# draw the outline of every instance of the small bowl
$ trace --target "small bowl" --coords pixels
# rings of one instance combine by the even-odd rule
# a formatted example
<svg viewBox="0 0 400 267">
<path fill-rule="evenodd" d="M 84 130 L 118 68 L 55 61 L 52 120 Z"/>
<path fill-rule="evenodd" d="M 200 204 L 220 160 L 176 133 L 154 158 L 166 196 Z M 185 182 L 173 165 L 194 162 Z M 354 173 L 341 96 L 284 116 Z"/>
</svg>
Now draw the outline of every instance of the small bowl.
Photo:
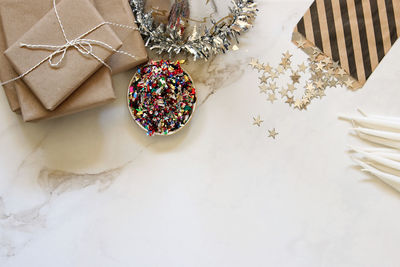
<svg viewBox="0 0 400 267">
<path fill-rule="evenodd" d="M 161 136 L 169 136 L 175 134 L 180 131 L 186 126 L 188 125 L 191 120 L 196 109 L 197 103 L 197 91 L 195 94 L 195 99 L 196 99 L 192 107 L 192 111 L 186 123 L 177 129 L 173 131 L 168 132 L 167 134 L 156 132 L 152 135 Z M 136 116 L 134 114 L 129 104 L 130 101 L 129 96 L 130 92 L 130 88 L 133 82 L 135 77 L 138 73 L 136 72 L 130 81 L 127 92 L 127 105 L 129 112 L 131 116 L 138 126 L 146 132 L 148 132 L 148 130 L 138 121 Z M 184 72 L 189 78 L 192 83 L 193 87 L 193 88 L 197 88 L 195 86 L 192 78 L 185 69 L 181 67 Z M 160 61 L 153 61 L 139 68 L 142 68 L 146 66 L 155 65 L 151 63 L 156 63 Z"/>
</svg>

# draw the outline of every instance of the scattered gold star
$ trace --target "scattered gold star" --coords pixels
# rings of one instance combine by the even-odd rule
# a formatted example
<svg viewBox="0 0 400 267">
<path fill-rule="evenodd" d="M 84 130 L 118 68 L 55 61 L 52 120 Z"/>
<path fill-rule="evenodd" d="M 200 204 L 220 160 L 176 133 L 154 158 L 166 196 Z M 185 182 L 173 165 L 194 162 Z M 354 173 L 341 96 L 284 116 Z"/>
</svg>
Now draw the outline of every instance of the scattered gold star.
<svg viewBox="0 0 400 267">
<path fill-rule="evenodd" d="M 287 52 L 283 54 L 283 58 L 286 60 L 291 60 L 289 59 L 293 56 L 288 52 L 290 51 L 285 51 Z"/>
<path fill-rule="evenodd" d="M 303 40 L 299 40 L 298 42 L 297 40 L 297 46 L 300 48 L 304 48 L 304 46 L 306 43 L 307 42 Z"/>
<path fill-rule="evenodd" d="M 289 69 L 290 68 L 290 64 L 291 64 L 290 60 L 282 59 L 282 62 L 279 64 L 282 65 L 285 70 Z"/>
<path fill-rule="evenodd" d="M 256 67 L 260 65 L 257 59 L 253 58 L 251 58 L 251 62 L 249 64 L 251 67 L 255 69 Z"/>
<path fill-rule="evenodd" d="M 345 80 L 345 84 L 348 88 L 352 89 L 353 87 L 354 80 L 353 82 L 349 77 L 346 82 Z"/>
<path fill-rule="evenodd" d="M 356 81 L 352 79 L 347 79 L 348 75 L 340 66 L 338 62 L 327 56 L 317 47 L 308 47 L 304 50 L 309 54 L 309 58 L 298 66 L 296 70 L 292 65 L 291 58 L 294 56 L 288 51 L 282 54 L 281 62 L 276 68 L 272 68 L 269 64 L 265 65 L 260 63 L 255 59 L 251 60 L 250 65 L 259 70 L 262 69 L 264 72 L 263 76 L 259 77 L 260 81 L 260 93 L 265 93 L 269 95 L 266 99 L 272 103 L 277 100 L 279 92 L 281 98 L 288 104 L 295 109 L 302 110 L 306 110 L 309 104 L 315 99 L 324 97 L 327 87 L 336 87 L 339 85 L 344 85 L 352 89 Z M 287 87 L 282 87 L 278 89 L 275 79 L 280 79 L 280 75 L 286 75 L 286 70 L 291 70 L 291 75 L 289 74 L 292 83 L 288 83 Z M 294 92 L 297 90 L 296 83 L 301 84 L 305 89 L 303 95 L 300 99 L 295 99 Z M 308 43 L 303 39 L 297 41 L 298 47 L 304 47 Z M 307 82 L 308 74 L 312 75 Z M 304 77 L 299 74 L 304 72 Z M 346 78 L 338 78 L 343 76 Z M 268 94 L 268 90 L 272 92 Z M 277 89 L 280 91 L 276 92 Z"/>
<path fill-rule="evenodd" d="M 316 88 L 322 89 L 324 84 L 323 83 L 319 78 L 315 83 Z"/>
<path fill-rule="evenodd" d="M 263 119 L 262 121 L 259 114 L 257 117 L 253 117 L 253 121 L 254 119 L 253 124 L 253 125 L 257 125 L 259 128 L 263 122 Z"/>
<path fill-rule="evenodd" d="M 331 63 L 331 59 L 329 57 L 325 57 L 321 62 L 322 62 L 327 65 Z"/>
<path fill-rule="evenodd" d="M 335 70 L 340 67 L 339 62 L 335 61 L 332 63 L 332 68 Z"/>
<path fill-rule="evenodd" d="M 276 69 L 276 73 L 279 74 L 283 74 L 284 73 L 284 69 L 280 64 Z"/>
<path fill-rule="evenodd" d="M 275 139 L 276 139 L 276 136 L 280 133 L 276 132 L 276 130 L 274 127 L 272 130 L 268 130 L 269 134 L 268 138 L 269 137 Z"/>
<path fill-rule="evenodd" d="M 269 73 L 271 74 L 272 68 L 269 64 L 265 64 L 267 65 L 264 65 L 264 72 Z"/>
<path fill-rule="evenodd" d="M 333 76 L 334 74 L 334 69 L 333 68 L 329 68 L 327 72 L 329 76 Z"/>
<path fill-rule="evenodd" d="M 339 68 L 338 73 L 337 71 L 337 75 L 341 76 L 342 77 L 347 74 L 343 68 Z"/>
<path fill-rule="evenodd" d="M 301 100 L 300 99 L 296 99 L 298 100 L 295 100 L 294 107 L 295 109 L 299 109 L 300 110 L 302 106 Z"/>
<path fill-rule="evenodd" d="M 272 72 L 270 78 L 273 80 L 277 78 L 278 78 L 278 74 L 276 72 Z"/>
<path fill-rule="evenodd" d="M 314 87 L 312 83 L 307 83 L 305 88 L 310 91 L 313 91 L 314 89 Z"/>
<path fill-rule="evenodd" d="M 313 55 L 319 56 L 317 55 L 321 54 L 321 50 L 317 47 L 313 47 L 313 53 L 312 51 Z"/>
<path fill-rule="evenodd" d="M 262 67 L 264 66 L 260 64 L 255 68 L 259 71 L 258 72 L 262 71 L 264 67 Z"/>
<path fill-rule="evenodd" d="M 301 76 L 298 75 L 297 72 L 295 73 L 294 74 L 290 76 L 293 82 L 293 84 L 299 83 L 299 81 L 301 77 Z"/>
<path fill-rule="evenodd" d="M 275 82 L 274 83 L 270 83 L 269 85 L 269 89 L 274 92 L 278 87 L 277 86 Z"/>
<path fill-rule="evenodd" d="M 268 96 L 267 102 L 268 101 L 270 101 L 271 103 L 275 103 L 273 102 L 277 100 L 277 99 L 274 93 L 270 93 Z"/>
<path fill-rule="evenodd" d="M 293 97 L 288 97 L 287 95 L 287 100 L 284 102 L 290 105 L 288 106 L 292 106 L 294 103 L 294 97 L 292 96 Z"/>
<path fill-rule="evenodd" d="M 322 71 L 324 66 L 322 62 L 318 62 L 316 65 L 316 70 L 321 70 Z"/>
<path fill-rule="evenodd" d="M 259 86 L 260 90 L 260 93 L 265 93 L 266 95 L 268 88 L 265 84 L 263 84 Z"/>
<path fill-rule="evenodd" d="M 319 90 L 318 92 L 318 96 L 321 98 L 325 96 L 326 96 L 325 91 L 323 90 Z"/>
<path fill-rule="evenodd" d="M 338 83 L 337 81 L 331 80 L 328 82 L 328 85 L 331 87 L 337 87 Z"/>
<path fill-rule="evenodd" d="M 260 78 L 259 76 L 260 82 L 261 83 L 262 83 L 266 84 L 268 81 L 268 77 L 264 75 L 263 74 Z"/>
<path fill-rule="evenodd" d="M 305 66 L 304 62 L 300 65 L 298 65 L 299 72 L 301 72 L 305 73 L 307 69 L 306 64 Z"/>
</svg>

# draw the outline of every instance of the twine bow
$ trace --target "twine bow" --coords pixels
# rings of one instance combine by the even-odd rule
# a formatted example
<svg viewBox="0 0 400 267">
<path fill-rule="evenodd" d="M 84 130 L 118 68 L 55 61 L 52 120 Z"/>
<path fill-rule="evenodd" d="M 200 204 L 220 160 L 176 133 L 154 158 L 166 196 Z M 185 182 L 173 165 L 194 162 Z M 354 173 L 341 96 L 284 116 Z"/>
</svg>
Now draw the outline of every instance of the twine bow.
<svg viewBox="0 0 400 267">
<path fill-rule="evenodd" d="M 4 85 L 20 79 L 22 78 L 37 68 L 42 64 L 47 61 L 51 67 L 55 68 L 60 66 L 64 59 L 67 53 L 68 49 L 75 48 L 81 55 L 86 56 L 91 56 L 112 71 L 111 67 L 95 54 L 93 52 L 93 45 L 97 45 L 103 47 L 116 53 L 123 54 L 130 57 L 134 58 L 136 57 L 127 52 L 114 49 L 113 47 L 106 43 L 101 41 L 90 39 L 83 38 L 84 37 L 100 28 L 105 25 L 109 25 L 123 28 L 137 30 L 136 27 L 109 22 L 103 22 L 77 37 L 76 39 L 69 40 L 67 36 L 56 6 L 56 2 L 57 1 L 53 0 L 53 5 L 56 16 L 61 30 L 66 43 L 62 45 L 51 45 L 43 44 L 41 45 L 20 43 L 21 48 L 49 50 L 53 52 L 31 68 L 19 76 L 5 82 L 1 83 L 1 85 Z M 61 57 L 57 60 L 55 58 L 59 56 Z"/>
</svg>

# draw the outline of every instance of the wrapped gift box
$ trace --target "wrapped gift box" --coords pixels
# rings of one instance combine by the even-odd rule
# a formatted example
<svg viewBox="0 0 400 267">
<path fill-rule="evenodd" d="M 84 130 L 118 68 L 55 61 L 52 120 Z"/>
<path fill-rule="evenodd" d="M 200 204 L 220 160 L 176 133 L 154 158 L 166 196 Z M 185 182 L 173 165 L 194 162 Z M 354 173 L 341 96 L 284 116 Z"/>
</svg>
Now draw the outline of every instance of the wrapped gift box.
<svg viewBox="0 0 400 267">
<path fill-rule="evenodd" d="M 53 110 L 69 96 L 96 71 L 102 66 L 101 60 L 103 61 L 113 54 L 113 51 L 102 46 L 92 44 L 91 48 L 85 45 L 84 49 L 88 50 L 92 49 L 92 53 L 99 59 L 96 59 L 92 56 L 83 54 L 73 47 L 66 50 L 64 59 L 59 67 L 54 67 L 49 65 L 47 60 L 40 65 L 36 65 L 51 54 L 53 52 L 43 49 L 30 49 L 25 47 L 21 47 L 20 43 L 39 45 L 43 44 L 48 45 L 64 45 L 66 41 L 53 9 L 52 9 L 42 18 L 27 32 L 5 51 L 5 55 L 10 61 L 17 73 L 23 74 L 35 65 L 38 66 L 22 78 L 46 109 Z M 56 5 L 66 35 L 69 41 L 73 40 L 93 28 L 105 21 L 91 3 L 87 0 L 65 0 Z M 110 46 L 114 49 L 119 49 L 122 45 L 122 43 L 113 30 L 107 24 L 91 32 L 82 38 L 86 39 L 90 39 L 102 42 Z M 57 62 L 61 56 L 59 53 L 53 60 Z"/>
<path fill-rule="evenodd" d="M 9 80 L 17 76 L 15 72 L 12 68 L 4 54 L 4 52 L 7 47 L 7 46 L 6 42 L 4 38 L 3 27 L 0 19 L 0 80 L 5 81 Z M 21 109 L 20 108 L 16 91 L 14 84 L 15 83 L 10 83 L 3 86 L 10 107 L 12 111 L 18 111 Z"/>
<path fill-rule="evenodd" d="M 111 82 L 110 75 L 107 71 L 101 70 L 93 76 L 77 90 L 63 103 L 58 108 L 51 112 L 47 111 L 40 103 L 27 86 L 21 81 L 17 81 L 15 84 L 17 95 L 20 100 L 22 114 L 25 121 L 33 121 L 42 119 L 51 118 L 73 113 L 103 104 L 107 103 L 115 99 L 114 93 Z M 5 25 L 4 29 L 8 45 L 12 44 L 45 14 L 53 7 L 51 1 L 35 0 L 0 0 L 0 19 Z M 118 37 L 123 40 L 123 45 L 121 49 L 135 56 L 134 60 L 128 56 L 128 60 L 115 54 L 109 58 L 107 63 L 113 67 L 113 73 L 126 70 L 147 61 L 147 54 L 140 34 L 136 31 L 115 30 Z M 107 21 L 128 25 L 135 25 L 132 12 L 127 1 L 121 0 L 93 0 L 95 6 Z M 2 76 L 0 71 L 0 78 L 4 81 L 16 76 L 12 73 L 8 76 Z M 0 61 L 0 66 L 4 66 L 8 67 L 8 61 Z M 23 20 L 17 19 L 21 14 L 25 14 Z M 4 39 L 0 34 L 0 41 Z M 18 100 L 14 102 L 18 104 Z"/>
</svg>

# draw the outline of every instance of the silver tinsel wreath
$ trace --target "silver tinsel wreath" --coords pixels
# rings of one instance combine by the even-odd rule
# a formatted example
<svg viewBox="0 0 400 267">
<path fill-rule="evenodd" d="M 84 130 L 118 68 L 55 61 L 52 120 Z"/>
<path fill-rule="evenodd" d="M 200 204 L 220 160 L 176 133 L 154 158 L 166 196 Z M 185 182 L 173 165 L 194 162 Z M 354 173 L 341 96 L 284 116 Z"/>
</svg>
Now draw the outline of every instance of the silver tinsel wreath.
<svg viewBox="0 0 400 267">
<path fill-rule="evenodd" d="M 186 37 L 176 26 L 162 24 L 157 24 L 154 20 L 151 12 L 145 13 L 145 0 L 130 0 L 130 4 L 136 18 L 136 22 L 145 41 L 146 46 L 160 54 L 167 53 L 171 57 L 177 54 L 185 53 L 193 56 L 194 60 L 199 59 L 207 59 L 217 54 L 226 52 L 232 45 L 232 40 L 239 44 L 238 38 L 241 33 L 246 31 L 251 28 L 257 12 L 256 3 L 252 0 L 232 0 L 233 6 L 229 8 L 228 20 L 217 22 L 211 18 L 211 25 L 208 29 L 206 26 L 194 26 L 193 32 Z"/>
</svg>

